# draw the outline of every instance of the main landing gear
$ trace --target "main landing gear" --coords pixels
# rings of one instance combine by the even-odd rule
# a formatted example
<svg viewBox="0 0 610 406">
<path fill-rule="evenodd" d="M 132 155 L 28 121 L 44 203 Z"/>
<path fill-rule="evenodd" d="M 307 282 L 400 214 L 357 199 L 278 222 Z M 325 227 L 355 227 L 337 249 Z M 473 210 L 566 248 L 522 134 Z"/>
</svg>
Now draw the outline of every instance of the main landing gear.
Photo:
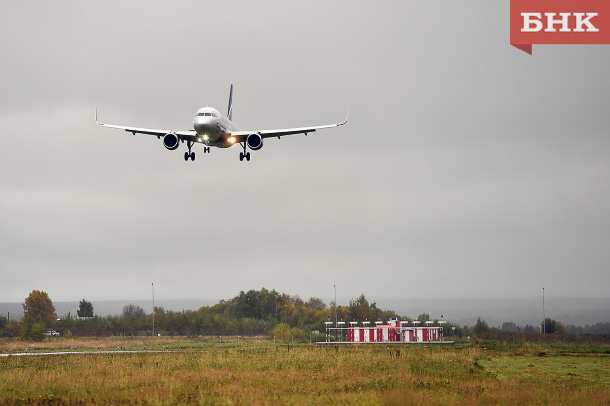
<svg viewBox="0 0 610 406">
<path fill-rule="evenodd" d="M 195 159 L 195 152 L 191 152 L 191 149 L 194 144 L 193 142 L 187 140 L 187 142 L 188 152 L 186 152 L 184 153 L 184 157 L 185 161 L 188 161 L 190 157 L 191 161 L 194 161 Z"/>
<path fill-rule="evenodd" d="M 195 152 L 191 152 L 192 147 L 194 146 L 194 142 L 188 141 L 187 139 L 187 144 L 188 150 L 189 151 L 184 153 L 184 157 L 185 161 L 189 160 L 194 161 L 195 159 Z M 210 147 L 206 145 L 203 149 L 204 154 L 205 153 L 209 153 L 210 151 Z"/>
<path fill-rule="evenodd" d="M 246 152 L 246 142 L 244 142 L 243 145 L 244 152 L 240 152 L 240 161 L 243 161 L 244 159 L 244 158 L 248 161 L 250 161 L 250 152 Z"/>
</svg>

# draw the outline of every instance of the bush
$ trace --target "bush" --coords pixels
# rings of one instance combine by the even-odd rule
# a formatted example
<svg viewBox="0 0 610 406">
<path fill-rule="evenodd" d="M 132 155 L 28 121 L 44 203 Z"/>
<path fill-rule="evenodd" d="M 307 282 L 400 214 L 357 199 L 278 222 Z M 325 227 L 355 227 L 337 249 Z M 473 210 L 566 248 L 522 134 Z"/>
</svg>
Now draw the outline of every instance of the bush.
<svg viewBox="0 0 610 406">
<path fill-rule="evenodd" d="M 291 339 L 293 338 L 295 342 L 301 342 L 308 341 L 309 339 L 307 332 L 301 329 L 295 327 L 291 329 L 290 334 L 291 332 Z"/>
<path fill-rule="evenodd" d="M 26 322 L 21 325 L 20 334 L 22 340 L 31 341 L 44 341 L 44 326 L 40 323 L 28 323 Z"/>
<path fill-rule="evenodd" d="M 277 325 L 273 331 L 273 335 L 275 336 L 277 340 L 283 342 L 287 342 L 290 338 L 290 328 L 288 324 L 284 323 L 279 323 L 281 324 Z"/>
</svg>

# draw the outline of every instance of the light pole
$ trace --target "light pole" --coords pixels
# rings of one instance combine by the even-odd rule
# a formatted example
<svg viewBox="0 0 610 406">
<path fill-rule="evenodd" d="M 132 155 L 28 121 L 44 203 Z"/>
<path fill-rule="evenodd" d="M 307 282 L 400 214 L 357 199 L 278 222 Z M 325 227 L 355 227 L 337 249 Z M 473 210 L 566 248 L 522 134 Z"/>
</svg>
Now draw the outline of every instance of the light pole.
<svg viewBox="0 0 610 406">
<path fill-rule="evenodd" d="M 543 294 L 543 336 L 545 333 L 545 327 L 546 322 L 545 311 L 544 294 L 544 287 L 542 288 Z"/>
<path fill-rule="evenodd" d="M 335 329 L 337 326 L 337 320 L 338 322 L 337 315 L 337 304 L 336 289 L 336 285 L 332 285 L 334 286 L 335 298 L 334 297 L 335 310 Z"/>
<path fill-rule="evenodd" d="M 334 286 L 335 298 L 334 297 L 335 316 L 335 330 L 337 327 L 337 306 L 336 289 L 336 285 L 332 285 Z M 336 330 L 335 331 L 336 333 Z"/>
<path fill-rule="evenodd" d="M 155 325 L 154 321 L 155 315 L 154 295 L 154 283 L 151 283 L 152 289 L 152 302 L 153 308 L 152 319 L 153 321 L 152 332 L 153 338 L 155 335 L 155 331 L 154 329 Z"/>
</svg>

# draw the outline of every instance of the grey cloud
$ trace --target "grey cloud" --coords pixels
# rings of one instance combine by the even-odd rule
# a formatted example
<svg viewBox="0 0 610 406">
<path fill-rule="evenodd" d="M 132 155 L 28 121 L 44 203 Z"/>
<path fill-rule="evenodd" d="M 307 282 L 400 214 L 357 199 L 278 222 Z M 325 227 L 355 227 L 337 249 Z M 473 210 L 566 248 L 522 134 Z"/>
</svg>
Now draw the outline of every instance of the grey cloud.
<svg viewBox="0 0 610 406">
<path fill-rule="evenodd" d="M 10 4 L 0 18 L 0 48 L 5 62 L 0 69 L 0 131 L 4 145 L 0 152 L 0 237 L 1 301 L 20 301 L 33 289 L 47 290 L 55 300 L 147 298 L 153 280 L 161 298 L 228 298 L 242 290 L 266 288 L 331 300 L 333 283 L 339 285 L 342 298 L 365 294 L 373 300 L 407 297 L 454 296 L 488 297 L 499 288 L 509 297 L 531 297 L 544 285 L 561 296 L 606 296 L 609 230 L 608 95 L 607 66 L 609 59 L 604 46 L 538 46 L 531 57 L 508 45 L 508 10 L 505 4 L 474 2 L 431 4 L 416 2 L 389 2 L 373 6 L 348 2 L 312 2 L 298 7 L 282 2 L 216 4 L 147 2 L 121 3 Z M 185 164 L 179 151 L 167 152 L 156 139 L 98 127 L 92 122 L 98 105 L 102 122 L 158 128 L 188 129 L 195 109 L 208 104 L 224 111 L 230 83 L 235 83 L 235 122 L 242 128 L 286 127 L 337 122 L 350 110 L 350 122 L 343 128 L 267 142 L 248 164 L 237 161 L 238 149 L 218 150 Z"/>
</svg>

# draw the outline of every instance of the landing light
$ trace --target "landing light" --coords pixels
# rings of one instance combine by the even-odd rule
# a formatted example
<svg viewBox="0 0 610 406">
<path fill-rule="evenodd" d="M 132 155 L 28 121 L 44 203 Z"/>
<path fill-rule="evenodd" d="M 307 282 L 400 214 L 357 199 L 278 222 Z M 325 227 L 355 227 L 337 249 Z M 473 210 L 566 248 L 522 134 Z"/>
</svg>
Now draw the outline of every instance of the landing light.
<svg viewBox="0 0 610 406">
<path fill-rule="evenodd" d="M 203 136 L 203 138 L 206 142 L 207 141 L 209 137 L 208 136 L 207 134 Z"/>
<path fill-rule="evenodd" d="M 229 142 L 233 144 L 234 142 L 235 144 L 235 139 L 234 137 L 230 137 L 228 140 Z"/>
</svg>

